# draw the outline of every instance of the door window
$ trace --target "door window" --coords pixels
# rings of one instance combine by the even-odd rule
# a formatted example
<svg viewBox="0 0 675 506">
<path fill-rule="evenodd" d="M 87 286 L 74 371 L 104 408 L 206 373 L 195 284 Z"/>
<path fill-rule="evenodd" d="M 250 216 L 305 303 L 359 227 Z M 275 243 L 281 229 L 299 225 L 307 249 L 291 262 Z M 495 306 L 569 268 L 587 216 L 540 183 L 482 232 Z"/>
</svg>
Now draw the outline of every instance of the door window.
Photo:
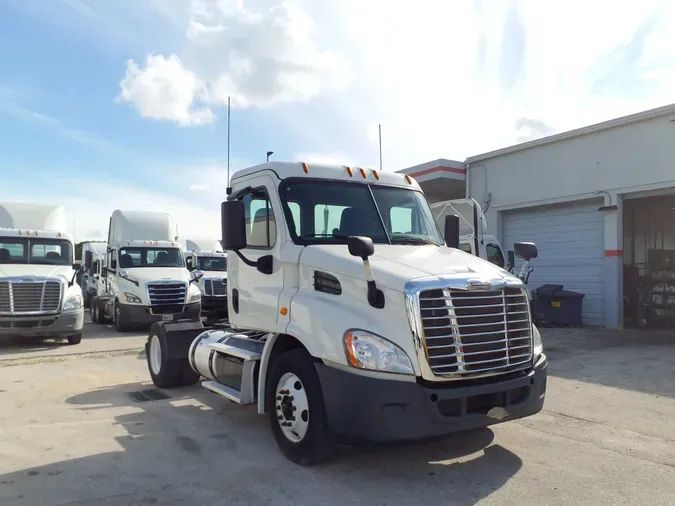
<svg viewBox="0 0 675 506">
<path fill-rule="evenodd" d="M 110 265 L 110 269 L 114 271 L 116 271 L 117 265 L 117 252 L 115 249 L 111 249 L 109 253 L 109 260 L 108 264 Z"/>
<path fill-rule="evenodd" d="M 263 187 L 252 191 L 244 195 L 242 199 L 245 205 L 246 240 L 248 248 L 269 249 L 273 248 L 276 243 L 277 229 L 274 215 L 267 191 Z"/>
<path fill-rule="evenodd" d="M 505 260 L 502 252 L 500 247 L 490 242 L 486 247 L 487 260 L 492 263 L 504 269 L 505 264 Z"/>
</svg>

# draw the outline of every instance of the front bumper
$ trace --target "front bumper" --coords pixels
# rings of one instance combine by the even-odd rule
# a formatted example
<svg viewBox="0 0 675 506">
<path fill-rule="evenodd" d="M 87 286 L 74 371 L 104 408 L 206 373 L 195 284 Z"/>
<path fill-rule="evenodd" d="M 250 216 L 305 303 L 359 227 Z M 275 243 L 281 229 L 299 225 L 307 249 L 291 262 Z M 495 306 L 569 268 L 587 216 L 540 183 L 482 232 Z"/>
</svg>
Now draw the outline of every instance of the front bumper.
<svg viewBox="0 0 675 506">
<path fill-rule="evenodd" d="M 203 311 L 204 310 L 219 309 L 223 308 L 227 308 L 228 301 L 227 296 L 218 297 L 210 296 L 206 296 L 202 295 L 201 302 Z"/>
<path fill-rule="evenodd" d="M 431 386 L 410 382 L 376 379 L 343 371 L 317 363 L 316 368 L 320 379 L 326 411 L 329 431 L 334 440 L 385 442 L 416 440 L 487 426 L 536 414 L 542 409 L 545 398 L 547 379 L 547 358 L 542 354 L 533 368 L 518 376 L 505 379 L 494 378 L 466 386 Z"/>
<path fill-rule="evenodd" d="M 130 326 L 145 326 L 160 321 L 171 321 L 189 319 L 199 320 L 201 309 L 201 302 L 180 306 L 181 311 L 161 314 L 159 309 L 149 306 L 145 306 L 129 304 L 120 304 L 120 315 L 122 324 Z"/>
<path fill-rule="evenodd" d="M 0 317 L 0 337 L 32 337 L 55 338 L 65 338 L 82 332 L 84 321 L 84 309 L 65 312 L 54 315 L 26 316 L 4 316 Z"/>
</svg>

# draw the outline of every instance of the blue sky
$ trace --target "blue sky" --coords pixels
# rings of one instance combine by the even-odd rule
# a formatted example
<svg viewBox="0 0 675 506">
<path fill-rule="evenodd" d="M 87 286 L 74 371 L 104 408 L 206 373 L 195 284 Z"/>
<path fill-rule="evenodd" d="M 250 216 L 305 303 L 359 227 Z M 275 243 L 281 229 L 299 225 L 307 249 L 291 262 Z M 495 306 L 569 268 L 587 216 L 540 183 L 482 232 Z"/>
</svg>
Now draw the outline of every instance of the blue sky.
<svg viewBox="0 0 675 506">
<path fill-rule="evenodd" d="M 109 214 L 116 208 L 167 210 L 175 215 L 184 236 L 218 235 L 218 204 L 224 197 L 226 146 L 226 99 L 233 96 L 232 169 L 263 161 L 267 149 L 279 160 L 330 161 L 371 166 L 377 165 L 377 123 L 382 123 L 385 170 L 395 170 L 440 157 L 458 159 L 519 142 L 675 101 L 674 10 L 668 3 L 648 0 L 621 11 L 611 2 L 542 2 L 510 0 L 450 2 L 442 0 L 334 0 L 282 2 L 275 0 L 0 0 L 0 199 L 50 202 L 66 205 L 78 240 L 104 235 Z"/>
</svg>

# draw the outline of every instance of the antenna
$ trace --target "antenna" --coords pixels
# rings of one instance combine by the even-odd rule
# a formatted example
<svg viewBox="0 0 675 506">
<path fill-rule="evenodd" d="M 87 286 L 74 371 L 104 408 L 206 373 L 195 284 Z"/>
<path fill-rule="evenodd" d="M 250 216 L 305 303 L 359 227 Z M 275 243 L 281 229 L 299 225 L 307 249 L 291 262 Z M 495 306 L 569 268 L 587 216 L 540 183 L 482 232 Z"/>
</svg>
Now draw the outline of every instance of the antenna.
<svg viewBox="0 0 675 506">
<path fill-rule="evenodd" d="M 379 139 L 379 167 L 381 173 L 382 171 L 382 133 L 381 124 L 378 125 Z"/>
<path fill-rule="evenodd" d="M 227 183 L 226 194 L 230 196 L 232 189 L 230 186 L 230 127 L 231 105 L 231 98 L 232 97 L 228 96 L 227 122 Z"/>
</svg>

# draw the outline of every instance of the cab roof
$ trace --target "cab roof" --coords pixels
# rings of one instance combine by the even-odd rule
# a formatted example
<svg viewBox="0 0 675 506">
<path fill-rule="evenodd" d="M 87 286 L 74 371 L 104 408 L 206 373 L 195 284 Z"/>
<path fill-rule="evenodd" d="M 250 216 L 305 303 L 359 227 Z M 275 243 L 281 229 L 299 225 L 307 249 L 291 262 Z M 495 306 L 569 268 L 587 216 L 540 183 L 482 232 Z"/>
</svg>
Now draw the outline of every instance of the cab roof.
<svg viewBox="0 0 675 506">
<path fill-rule="evenodd" d="M 364 168 L 355 166 L 321 164 L 299 162 L 268 162 L 234 172 L 232 179 L 232 184 L 261 172 L 268 171 L 274 173 L 278 179 L 298 178 L 327 179 L 360 183 L 381 184 L 406 188 L 420 189 L 419 185 L 410 175 L 391 172 L 382 172 L 375 169 Z"/>
<path fill-rule="evenodd" d="M 72 236 L 68 233 L 64 233 L 51 230 L 43 230 L 11 228 L 6 228 L 0 227 L 0 236 L 8 237 L 12 237 L 52 239 L 63 239 L 72 241 Z"/>
</svg>

